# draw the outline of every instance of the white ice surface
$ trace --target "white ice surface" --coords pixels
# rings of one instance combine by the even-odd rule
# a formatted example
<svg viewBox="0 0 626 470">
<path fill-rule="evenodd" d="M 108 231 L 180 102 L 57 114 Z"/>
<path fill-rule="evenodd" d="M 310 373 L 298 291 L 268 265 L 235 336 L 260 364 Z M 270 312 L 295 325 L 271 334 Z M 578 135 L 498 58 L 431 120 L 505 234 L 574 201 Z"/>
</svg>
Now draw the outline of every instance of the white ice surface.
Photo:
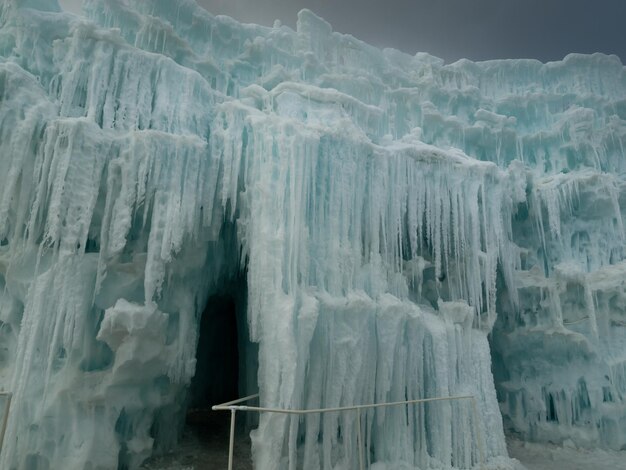
<svg viewBox="0 0 626 470">
<path fill-rule="evenodd" d="M 137 468 L 149 455 L 174 446 L 184 414 L 186 390 L 195 371 L 200 318 L 208 298 L 239 272 L 246 272 L 247 333 L 257 348 L 242 353 L 259 368 L 252 372 L 264 405 L 289 408 L 336 406 L 468 393 L 478 397 L 479 423 L 464 404 L 440 404 L 364 413 L 363 424 L 370 463 L 394 467 L 467 468 L 478 463 L 480 435 L 490 463 L 507 462 L 502 421 L 529 440 L 571 441 L 580 446 L 622 449 L 626 443 L 626 269 L 622 207 L 626 202 L 626 73 L 617 56 L 573 55 L 547 65 L 531 60 L 444 63 L 433 56 L 377 49 L 336 31 L 306 9 L 299 14 L 297 30 L 246 25 L 208 13 L 190 0 L 85 0 L 86 18 L 61 12 L 56 0 L 7 0 L 0 7 L 0 387 L 15 394 L 0 468 L 23 470 Z M 254 463 L 261 470 L 348 468 L 356 462 L 354 414 L 300 420 L 264 414 L 252 436 Z"/>
</svg>

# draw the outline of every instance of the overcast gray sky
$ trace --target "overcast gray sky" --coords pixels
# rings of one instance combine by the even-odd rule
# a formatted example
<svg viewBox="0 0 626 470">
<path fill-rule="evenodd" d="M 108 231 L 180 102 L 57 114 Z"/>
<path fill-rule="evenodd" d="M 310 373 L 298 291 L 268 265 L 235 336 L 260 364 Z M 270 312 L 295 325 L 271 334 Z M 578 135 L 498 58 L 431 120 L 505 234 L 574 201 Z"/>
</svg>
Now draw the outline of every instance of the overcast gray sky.
<svg viewBox="0 0 626 470">
<path fill-rule="evenodd" d="M 308 7 L 331 23 L 335 31 L 351 34 L 371 44 L 381 47 L 394 47 L 409 53 L 424 51 L 440 57 L 449 62 L 465 57 L 474 60 L 483 60 L 497 58 L 536 58 L 543 61 L 557 60 L 572 52 L 617 54 L 626 65 L 626 0 L 196 0 L 213 14 L 226 14 L 244 22 L 258 23 L 271 26 L 276 18 L 295 29 L 297 11 Z M 62 3 L 78 3 L 78 0 L 62 0 Z"/>
</svg>

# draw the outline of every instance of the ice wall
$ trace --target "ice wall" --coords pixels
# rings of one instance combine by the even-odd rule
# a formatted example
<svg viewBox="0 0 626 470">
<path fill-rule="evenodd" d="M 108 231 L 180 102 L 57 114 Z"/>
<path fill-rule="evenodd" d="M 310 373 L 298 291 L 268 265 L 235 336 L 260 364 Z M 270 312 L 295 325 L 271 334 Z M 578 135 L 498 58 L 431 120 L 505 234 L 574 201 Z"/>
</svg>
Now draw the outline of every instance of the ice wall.
<svg viewBox="0 0 626 470">
<path fill-rule="evenodd" d="M 335 406 L 461 394 L 477 395 L 480 420 L 476 424 L 465 404 L 440 404 L 366 413 L 363 417 L 368 462 L 415 468 L 468 468 L 478 463 L 478 426 L 490 461 L 505 463 L 506 452 L 487 335 L 491 332 L 497 386 L 507 424 L 531 439 L 577 438 L 578 443 L 619 448 L 624 445 L 625 361 L 622 204 L 626 118 L 626 73 L 616 56 L 571 56 L 561 62 L 509 61 L 444 63 L 433 56 L 377 49 L 333 30 L 308 10 L 299 14 L 297 32 L 277 24 L 271 29 L 213 16 L 188 0 L 86 0 L 84 8 L 89 19 L 59 12 L 56 0 L 8 1 L 0 11 L 0 338 L 0 388 L 16 393 L 0 468 L 136 468 L 147 456 L 173 446 L 184 412 L 186 390 L 193 375 L 200 317 L 210 294 L 245 271 L 250 340 L 258 344 L 258 384 L 263 405 L 290 408 Z M 302 420 L 264 414 L 253 436 L 253 458 L 257 469 L 342 469 L 356 466 L 355 415 L 330 415 Z"/>
</svg>

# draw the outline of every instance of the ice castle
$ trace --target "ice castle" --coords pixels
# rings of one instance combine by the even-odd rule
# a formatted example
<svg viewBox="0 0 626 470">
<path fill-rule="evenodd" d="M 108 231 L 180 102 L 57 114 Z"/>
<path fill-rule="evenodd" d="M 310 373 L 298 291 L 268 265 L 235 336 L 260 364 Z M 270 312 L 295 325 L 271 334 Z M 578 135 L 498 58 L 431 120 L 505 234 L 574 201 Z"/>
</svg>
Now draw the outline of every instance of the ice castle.
<svg viewBox="0 0 626 470">
<path fill-rule="evenodd" d="M 137 469 L 146 458 L 175 446 L 183 424 L 192 380 L 206 393 L 221 397 L 229 387 L 241 396 L 259 391 L 261 405 L 288 409 L 323 408 L 466 394 L 478 398 L 478 421 L 461 402 L 371 410 L 361 416 L 368 464 L 391 469 L 469 469 L 479 462 L 475 428 L 480 430 L 490 468 L 506 465 L 505 427 L 532 441 L 572 439 L 579 446 L 626 449 L 626 248 L 622 213 L 626 208 L 626 70 L 616 55 L 574 55 L 546 64 L 531 60 L 444 63 L 434 56 L 379 49 L 332 30 L 329 24 L 306 9 L 299 14 L 296 31 L 277 23 L 272 29 L 210 14 L 191 0 L 84 0 L 85 17 L 62 12 L 56 0 L 6 0 L 0 7 L 0 391 L 14 393 L 0 463 L 5 470 Z M 301 418 L 264 413 L 252 433 L 252 459 L 257 470 L 347 470 L 357 467 L 355 415 L 335 413 Z M 215 383 L 220 365 L 199 356 L 209 341 L 234 370 L 231 384 Z"/>
</svg>

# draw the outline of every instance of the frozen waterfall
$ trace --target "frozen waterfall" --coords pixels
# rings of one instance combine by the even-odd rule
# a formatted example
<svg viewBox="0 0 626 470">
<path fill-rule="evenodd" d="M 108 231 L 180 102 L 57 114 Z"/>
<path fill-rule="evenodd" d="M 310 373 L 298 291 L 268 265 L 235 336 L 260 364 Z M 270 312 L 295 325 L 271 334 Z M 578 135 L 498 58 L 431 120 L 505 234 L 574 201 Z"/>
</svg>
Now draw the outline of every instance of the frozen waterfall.
<svg viewBox="0 0 626 470">
<path fill-rule="evenodd" d="M 56 0 L 7 0 L 0 8 L 0 390 L 14 393 L 0 467 L 9 470 L 137 469 L 147 457 L 174 447 L 184 421 L 191 379 L 213 365 L 197 356 L 201 325 L 219 300 L 237 320 L 239 395 L 259 392 L 262 405 L 285 408 L 333 407 L 465 394 L 478 397 L 479 423 L 464 403 L 442 403 L 367 412 L 362 415 L 368 465 L 413 469 L 471 468 L 479 463 L 475 427 L 481 431 L 491 468 L 507 468 L 503 425 L 531 441 L 572 439 L 578 445 L 626 449 L 626 255 L 622 209 L 626 204 L 626 70 L 616 56 L 572 55 L 551 64 L 522 60 L 444 63 L 435 57 L 374 48 L 350 36 L 333 32 L 330 25 L 306 9 L 299 14 L 297 29 L 241 24 L 230 18 L 212 15 L 189 0 L 84 0 L 85 18 L 61 11 Z M 258 470 L 345 470 L 356 468 L 355 415 L 330 413 L 300 419 L 264 413 L 252 435 L 252 458 Z M 211 388 L 211 372 L 200 386 Z"/>
</svg>

